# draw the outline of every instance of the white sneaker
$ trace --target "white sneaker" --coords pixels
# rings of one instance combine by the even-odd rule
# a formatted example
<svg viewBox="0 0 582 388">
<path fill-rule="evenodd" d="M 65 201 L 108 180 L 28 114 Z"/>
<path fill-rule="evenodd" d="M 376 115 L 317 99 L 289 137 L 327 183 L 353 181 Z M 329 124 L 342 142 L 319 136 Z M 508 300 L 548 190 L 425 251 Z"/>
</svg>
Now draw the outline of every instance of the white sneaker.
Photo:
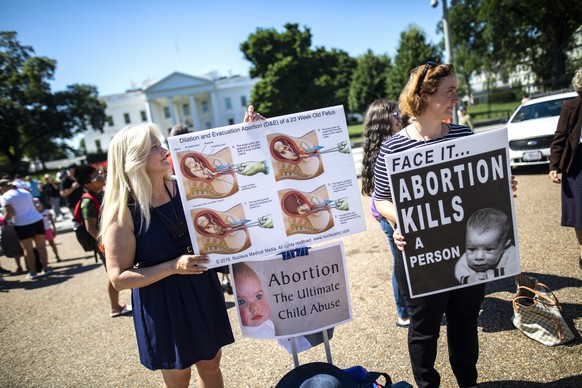
<svg viewBox="0 0 582 388">
<path fill-rule="evenodd" d="M 25 278 L 28 280 L 36 280 L 38 277 L 39 276 L 35 273 L 29 272 L 26 276 Z"/>
</svg>

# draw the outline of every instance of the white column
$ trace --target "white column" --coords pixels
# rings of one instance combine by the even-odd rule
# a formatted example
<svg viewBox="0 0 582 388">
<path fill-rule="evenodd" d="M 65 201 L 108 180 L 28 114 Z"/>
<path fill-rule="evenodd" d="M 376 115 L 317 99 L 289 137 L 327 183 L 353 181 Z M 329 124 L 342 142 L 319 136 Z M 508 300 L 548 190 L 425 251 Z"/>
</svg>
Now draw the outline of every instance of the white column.
<svg viewBox="0 0 582 388">
<path fill-rule="evenodd" d="M 189 95 L 189 98 L 190 110 L 192 122 L 194 126 L 194 131 L 199 131 L 203 129 L 199 118 L 197 113 L 197 109 L 194 97 L 193 95 Z"/>
<path fill-rule="evenodd" d="M 152 123 L 155 123 L 155 119 L 153 110 L 151 105 L 152 101 L 148 99 L 145 104 L 147 120 Z"/>
<path fill-rule="evenodd" d="M 218 108 L 218 100 L 215 92 L 211 92 L 210 95 L 211 96 L 212 110 L 214 118 L 214 126 L 217 127 L 224 125 L 222 118 L 220 115 Z"/>
<path fill-rule="evenodd" d="M 173 97 L 167 97 L 170 115 L 171 116 L 172 126 L 178 124 L 177 121 L 177 117 L 174 104 L 173 101 Z"/>
</svg>

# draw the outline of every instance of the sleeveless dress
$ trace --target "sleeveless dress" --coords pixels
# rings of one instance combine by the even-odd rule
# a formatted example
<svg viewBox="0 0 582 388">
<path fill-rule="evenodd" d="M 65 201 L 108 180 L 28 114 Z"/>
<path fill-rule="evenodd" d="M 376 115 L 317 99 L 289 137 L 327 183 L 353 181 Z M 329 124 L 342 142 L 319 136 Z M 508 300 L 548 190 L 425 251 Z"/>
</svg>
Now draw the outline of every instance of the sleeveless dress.
<svg viewBox="0 0 582 388">
<path fill-rule="evenodd" d="M 222 346 L 235 342 L 227 313 L 223 292 L 215 270 L 210 270 L 200 275 L 172 275 L 145 287 L 132 289 L 133 317 L 141 363 L 148 369 L 186 369 L 199 361 L 213 359 Z M 151 222 L 148 230 L 140 231 L 141 222 L 139 208 L 133 204 L 129 205 L 135 228 L 136 247 L 135 262 L 145 266 L 155 265 L 186 253 L 191 241 L 187 232 L 181 237 L 174 240 L 165 223 L 176 221 L 172 203 L 179 218 L 184 222 L 184 212 L 179 196 L 175 195 L 169 202 L 155 209 L 167 218 L 163 221 L 156 211 L 151 211 Z"/>
</svg>

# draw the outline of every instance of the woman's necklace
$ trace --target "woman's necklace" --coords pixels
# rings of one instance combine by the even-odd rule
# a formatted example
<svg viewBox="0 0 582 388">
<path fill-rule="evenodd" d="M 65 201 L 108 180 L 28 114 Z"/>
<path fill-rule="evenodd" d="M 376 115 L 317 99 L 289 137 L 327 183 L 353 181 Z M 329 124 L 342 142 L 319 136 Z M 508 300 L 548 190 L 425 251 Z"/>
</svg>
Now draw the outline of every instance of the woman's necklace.
<svg viewBox="0 0 582 388">
<path fill-rule="evenodd" d="M 176 222 L 172 222 L 172 220 L 167 217 L 154 207 L 151 208 L 169 230 L 171 235 L 175 239 L 182 237 L 187 231 L 187 227 L 184 221 L 181 221 L 178 215 L 173 203 L 173 199 L 171 193 L 164 182 L 164 187 L 170 198 L 170 203 L 176 218 Z"/>
<path fill-rule="evenodd" d="M 413 125 L 416 130 L 421 137 L 421 138 L 426 145 L 427 143 L 427 139 L 426 141 L 425 137 L 418 128 L 416 124 L 418 123 L 414 122 Z M 443 127 L 441 122 L 441 137 L 444 137 L 444 132 Z M 410 134 L 409 136 L 407 131 L 407 134 L 410 138 Z M 430 139 L 428 140 L 432 140 L 434 139 Z"/>
</svg>

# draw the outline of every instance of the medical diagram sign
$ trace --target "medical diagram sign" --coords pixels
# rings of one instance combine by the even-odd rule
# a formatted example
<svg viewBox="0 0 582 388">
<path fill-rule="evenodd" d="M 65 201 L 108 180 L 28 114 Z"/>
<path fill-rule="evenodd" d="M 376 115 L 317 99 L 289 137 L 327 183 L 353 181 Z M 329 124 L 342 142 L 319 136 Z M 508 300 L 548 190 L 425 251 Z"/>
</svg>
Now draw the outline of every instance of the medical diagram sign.
<svg viewBox="0 0 582 388">
<path fill-rule="evenodd" d="M 404 256 L 406 274 L 408 279 L 410 295 L 416 297 L 469 286 L 479 282 L 485 282 L 520 274 L 520 265 L 516 224 L 507 147 L 507 130 L 503 128 L 385 156 L 399 228 L 406 240 Z"/>
<path fill-rule="evenodd" d="M 355 169 L 343 107 L 337 106 L 185 134 L 168 138 L 170 149 L 194 252 L 211 256 L 210 268 L 256 259 L 301 246 L 306 246 L 366 230 Z"/>
</svg>

